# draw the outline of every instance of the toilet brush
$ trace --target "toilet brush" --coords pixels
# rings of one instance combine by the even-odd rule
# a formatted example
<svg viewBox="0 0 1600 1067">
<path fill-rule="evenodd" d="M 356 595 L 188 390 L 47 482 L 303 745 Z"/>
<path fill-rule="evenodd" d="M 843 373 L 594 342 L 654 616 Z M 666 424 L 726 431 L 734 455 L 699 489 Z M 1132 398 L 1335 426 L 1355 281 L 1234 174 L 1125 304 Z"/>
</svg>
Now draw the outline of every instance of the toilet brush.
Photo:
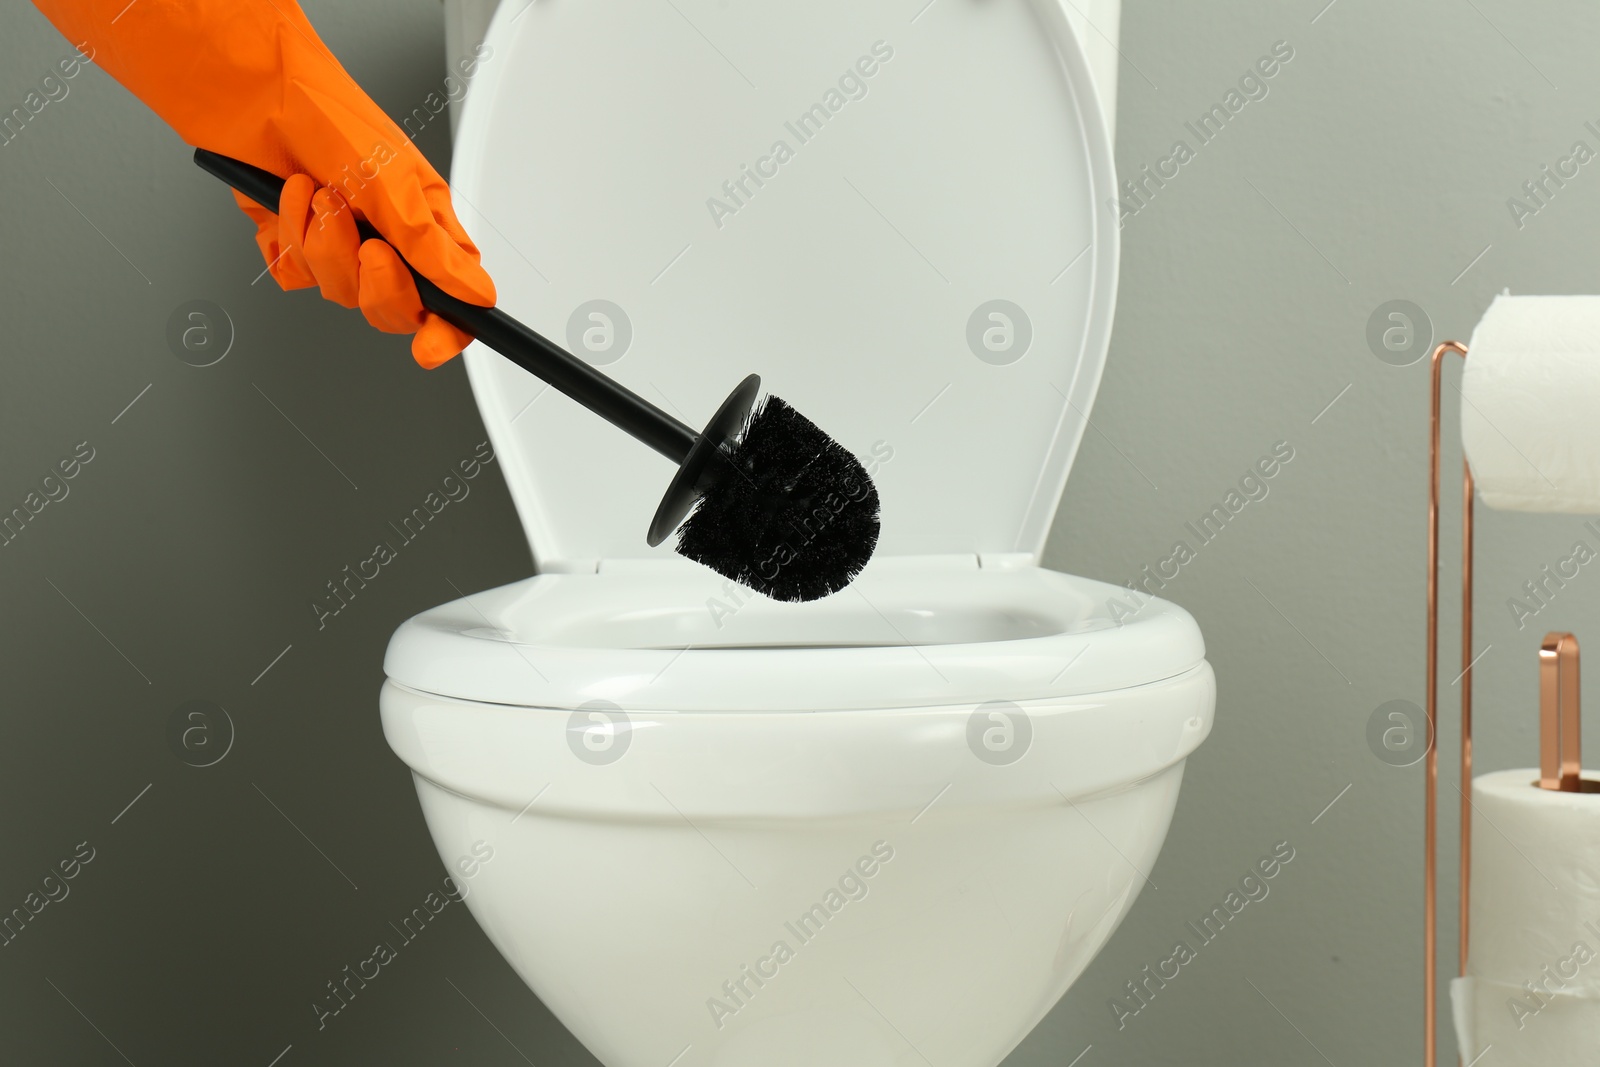
<svg viewBox="0 0 1600 1067">
<path fill-rule="evenodd" d="M 677 530 L 676 552 L 760 593 L 780 601 L 810 601 L 848 586 L 872 556 L 880 530 L 878 494 L 863 466 L 850 452 L 780 398 L 769 395 L 757 406 L 760 377 L 749 374 L 726 399 L 699 433 L 499 309 L 471 304 L 447 293 L 412 268 L 422 305 L 676 463 L 679 467 L 657 509 L 645 539 L 653 547 Z M 270 211 L 277 211 L 285 179 L 237 160 L 197 148 L 194 159 L 199 166 Z M 363 219 L 357 225 L 363 240 L 383 237 Z"/>
</svg>

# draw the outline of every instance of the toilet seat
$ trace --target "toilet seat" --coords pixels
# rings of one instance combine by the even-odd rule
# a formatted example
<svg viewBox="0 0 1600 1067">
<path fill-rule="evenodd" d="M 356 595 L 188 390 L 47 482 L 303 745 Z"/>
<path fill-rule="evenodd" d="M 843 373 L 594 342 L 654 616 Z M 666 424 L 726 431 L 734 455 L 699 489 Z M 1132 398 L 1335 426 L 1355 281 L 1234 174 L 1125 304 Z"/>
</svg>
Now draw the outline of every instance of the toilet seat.
<svg viewBox="0 0 1600 1067">
<path fill-rule="evenodd" d="M 384 666 L 390 680 L 420 693 L 523 707 L 574 709 L 599 701 L 631 711 L 773 712 L 901 708 L 1074 697 L 1141 686 L 1188 672 L 1204 660 L 1204 646 L 1198 626 L 1187 612 L 1171 603 L 1144 598 L 1136 613 L 1126 589 L 1033 566 L 1023 557 L 985 561 L 955 557 L 876 560 L 843 594 L 799 606 L 765 600 L 681 560 L 604 566 L 599 573 L 541 575 L 436 607 L 409 620 L 393 636 Z"/>
<path fill-rule="evenodd" d="M 1038 561 L 1099 386 L 1113 317 L 1119 245 L 1111 148 L 1091 76 L 1068 24 L 1066 0 L 971 0 L 906 6 L 828 0 L 735 7 L 709 0 L 639 7 L 610 1 L 545 0 L 499 6 L 463 107 L 450 174 L 458 212 L 497 282 L 502 308 L 692 426 L 703 425 L 729 390 L 749 373 L 861 458 L 883 502 L 879 556 L 1027 555 Z M 663 458 L 477 343 L 463 356 L 478 404 L 540 570 L 589 571 L 631 561 L 672 559 L 670 543 L 650 548 L 643 538 L 673 468 Z"/>
</svg>

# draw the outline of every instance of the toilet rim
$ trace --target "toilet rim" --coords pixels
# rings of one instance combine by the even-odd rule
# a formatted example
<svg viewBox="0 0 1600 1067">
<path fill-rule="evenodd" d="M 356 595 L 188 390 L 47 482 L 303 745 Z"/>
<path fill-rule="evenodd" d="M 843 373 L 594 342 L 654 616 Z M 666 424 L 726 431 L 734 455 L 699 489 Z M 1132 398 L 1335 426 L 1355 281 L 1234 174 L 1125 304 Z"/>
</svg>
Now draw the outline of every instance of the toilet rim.
<svg viewBox="0 0 1600 1067">
<path fill-rule="evenodd" d="M 868 568 L 849 591 L 810 605 L 779 604 L 756 597 L 735 601 L 736 588 L 682 560 L 644 563 L 581 574 L 544 574 L 437 606 L 405 622 L 391 639 L 384 667 L 389 680 L 416 693 L 515 707 L 569 710 L 590 708 L 689 713 L 816 712 L 955 706 L 1079 697 L 1137 687 L 1180 675 L 1204 662 L 1205 648 L 1196 620 L 1177 605 L 1109 584 L 1021 563 L 981 566 L 977 557 L 885 560 Z"/>
<path fill-rule="evenodd" d="M 1117 692 L 1021 703 L 874 709 L 842 714 L 593 712 L 511 707 L 427 695 L 387 682 L 379 699 L 386 740 L 418 778 L 475 803 L 543 818 L 619 820 L 681 827 L 683 819 L 799 821 L 874 816 L 910 819 L 937 798 L 940 810 L 1068 804 L 1133 788 L 1180 765 L 1206 739 L 1214 722 L 1215 678 L 1204 661 L 1180 676 Z M 986 742 L 1002 730 L 998 746 Z"/>
</svg>

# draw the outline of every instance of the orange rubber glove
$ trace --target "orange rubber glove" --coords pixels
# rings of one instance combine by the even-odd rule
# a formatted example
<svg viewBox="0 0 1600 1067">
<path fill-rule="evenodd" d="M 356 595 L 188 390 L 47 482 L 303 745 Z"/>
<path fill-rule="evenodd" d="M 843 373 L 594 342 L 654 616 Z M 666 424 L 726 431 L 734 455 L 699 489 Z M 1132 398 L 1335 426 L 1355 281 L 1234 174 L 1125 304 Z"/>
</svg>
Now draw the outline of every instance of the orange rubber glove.
<svg viewBox="0 0 1600 1067">
<path fill-rule="evenodd" d="M 451 295 L 486 307 L 496 302 L 495 284 L 480 264 L 478 251 L 453 212 L 448 186 L 399 127 L 359 88 L 319 38 L 294 0 L 35 0 L 36 5 L 71 42 L 83 43 L 95 62 L 144 102 L 189 143 L 289 177 L 276 216 L 235 194 L 258 228 L 257 241 L 275 279 L 285 290 L 320 285 L 323 295 L 347 307 L 359 306 L 372 326 L 390 333 L 414 333 L 412 355 L 423 367 L 436 367 L 458 353 L 472 338 L 422 308 L 415 284 L 400 257 Z M 354 217 L 369 220 L 388 240 L 359 242 Z"/>
</svg>

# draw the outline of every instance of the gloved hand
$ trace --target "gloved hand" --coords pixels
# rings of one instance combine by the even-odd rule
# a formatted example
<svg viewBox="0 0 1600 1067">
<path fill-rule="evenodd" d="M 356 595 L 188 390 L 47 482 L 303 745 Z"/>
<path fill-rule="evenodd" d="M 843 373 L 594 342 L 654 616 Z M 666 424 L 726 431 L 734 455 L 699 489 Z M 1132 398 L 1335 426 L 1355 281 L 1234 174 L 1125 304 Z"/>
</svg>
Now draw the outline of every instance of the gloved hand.
<svg viewBox="0 0 1600 1067">
<path fill-rule="evenodd" d="M 323 295 L 347 307 L 359 306 L 372 325 L 387 332 L 414 333 L 413 357 L 425 367 L 435 367 L 457 354 L 471 337 L 422 309 L 417 290 L 400 256 L 449 294 L 486 307 L 497 300 L 494 286 L 451 206 L 448 187 L 403 132 L 354 82 L 318 37 L 294 0 L 52 0 L 34 2 L 73 44 L 87 43 L 95 62 L 148 105 L 189 143 L 289 177 L 276 216 L 235 195 L 258 227 L 257 242 L 275 278 L 285 290 L 320 285 Z M 371 222 L 388 241 L 358 241 L 355 215 Z"/>
</svg>

